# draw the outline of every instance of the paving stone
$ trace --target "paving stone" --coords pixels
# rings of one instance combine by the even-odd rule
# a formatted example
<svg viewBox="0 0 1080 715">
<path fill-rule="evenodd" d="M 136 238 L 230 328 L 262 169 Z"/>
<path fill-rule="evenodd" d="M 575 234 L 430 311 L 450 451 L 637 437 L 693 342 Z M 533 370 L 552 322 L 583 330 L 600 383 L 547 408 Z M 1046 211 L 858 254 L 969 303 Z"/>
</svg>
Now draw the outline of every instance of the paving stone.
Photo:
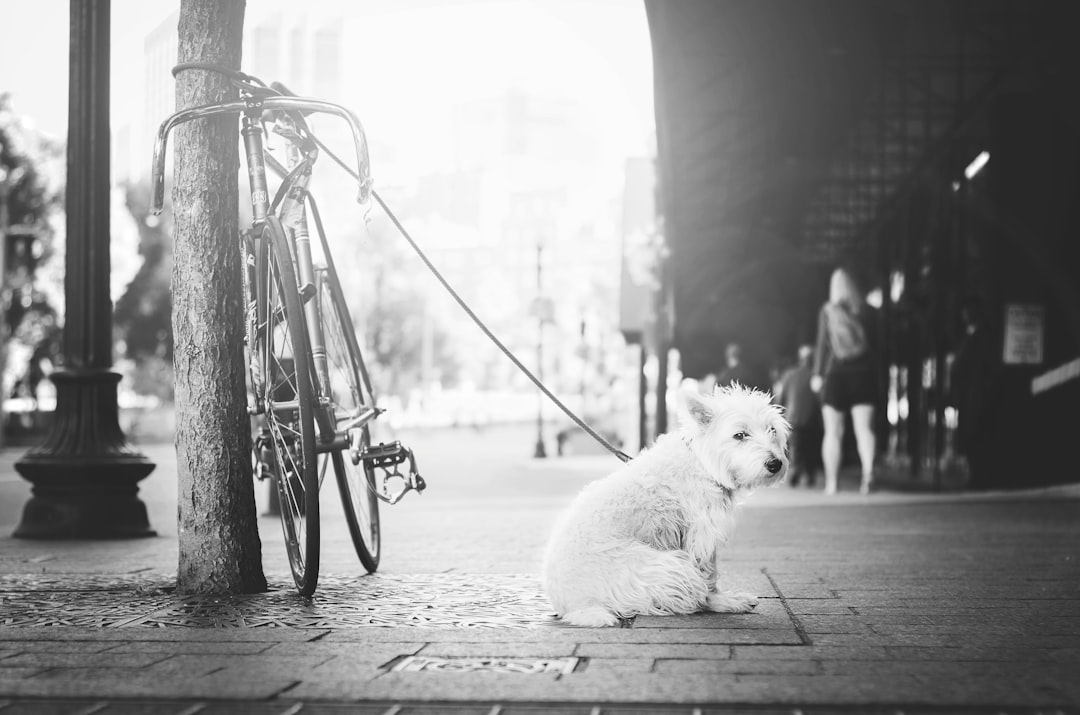
<svg viewBox="0 0 1080 715">
<path fill-rule="evenodd" d="M 283 702 L 273 702 L 257 701 L 241 702 L 230 700 L 231 701 L 201 702 L 196 704 L 186 703 L 187 709 L 199 708 L 196 713 L 187 713 L 179 712 L 174 715 L 286 715 L 290 712 L 294 714 L 302 711 L 306 715 L 311 715 L 313 711 L 310 703 L 294 704 Z M 382 715 L 390 708 L 386 703 L 369 709 L 355 708 L 355 715 Z M 343 706 L 337 705 L 336 715 L 346 715 L 342 710 Z M 100 715 L 113 715 L 109 710 Z M 349 711 L 348 715 L 354 715 L 354 711 Z"/>
<path fill-rule="evenodd" d="M 488 701 L 511 702 L 545 701 L 600 702 L 613 700 L 627 702 L 691 702 L 710 699 L 731 691 L 734 681 L 723 682 L 711 677 L 687 681 L 653 673 L 618 671 L 589 672 L 587 668 L 584 672 L 571 674 L 557 679 L 552 677 L 520 674 L 480 673 L 451 674 L 445 673 L 390 673 L 365 683 L 342 681 L 319 684 L 319 690 L 332 693 L 334 699 L 369 699 L 394 697 L 394 693 L 408 692 L 410 698 L 420 700 L 448 700 L 481 699 Z M 306 682 L 289 691 L 290 697 L 304 698 L 309 693 L 317 692 L 311 683 Z"/>
<path fill-rule="evenodd" d="M 382 674 L 386 669 L 402 658 L 413 654 L 401 653 L 387 653 L 384 657 L 379 659 L 357 660 L 345 657 L 336 656 L 329 659 L 303 674 L 303 679 L 326 680 L 336 680 L 346 678 L 360 678 L 366 680 L 374 678 Z"/>
<path fill-rule="evenodd" d="M 732 646 L 724 645 L 654 644 L 582 644 L 572 654 L 576 656 L 594 658 L 695 658 L 713 660 L 725 660 L 731 657 Z"/>
<path fill-rule="evenodd" d="M 107 707 L 107 701 L 84 700 L 80 701 L 60 700 L 36 700 L 16 702 L 2 708 L 5 715 L 82 715 L 88 713 L 104 713 Z M 158 713 L 164 713 L 160 709 Z"/>
<path fill-rule="evenodd" d="M 839 615 L 844 616 L 854 614 L 852 607 L 844 604 L 834 599 L 793 599 L 787 602 L 787 605 L 796 616 L 813 615 Z"/>
<path fill-rule="evenodd" d="M 1076 642 L 1076 638 L 1067 628 L 1064 632 L 1050 623 L 1034 625 L 1016 622 L 998 622 L 988 620 L 978 624 L 966 623 L 944 623 L 940 624 L 924 623 L 907 624 L 903 623 L 883 623 L 871 622 L 873 632 L 880 634 L 899 635 L 933 633 L 964 636 L 972 635 L 982 638 L 1002 637 L 1002 636 L 1019 638 L 1046 637 L 1066 638 Z"/>
<path fill-rule="evenodd" d="M 442 657 L 485 657 L 508 658 L 514 657 L 527 658 L 551 658 L 567 656 L 573 653 L 576 646 L 544 644 L 512 643 L 443 643 L 429 643 L 419 650 L 419 655 Z"/>
<path fill-rule="evenodd" d="M 1052 706 L 1061 705 L 1061 693 L 1042 684 L 1032 684 L 986 679 L 959 681 L 943 674 L 933 678 L 904 674 L 875 679 L 864 676 L 832 675 L 819 674 L 815 675 L 789 675 L 782 678 L 766 675 L 735 675 L 740 684 L 748 686 L 773 687 L 773 702 L 785 702 L 793 704 L 868 705 L 933 706 Z"/>
<path fill-rule="evenodd" d="M 828 633 L 824 634 L 815 634 L 811 636 L 812 645 L 827 646 L 890 645 L 895 646 L 954 646 L 958 645 L 956 638 L 948 635 L 924 634 L 901 634 L 891 635 L 871 633 L 852 634 L 848 633 Z"/>
<path fill-rule="evenodd" d="M 176 655 L 155 664 L 146 671 L 164 677 L 175 678 L 204 676 L 227 668 L 232 672 L 243 672 L 259 678 L 264 674 L 273 674 L 277 676 L 289 676 L 298 679 L 303 675 L 330 659 L 331 656 L 272 656 L 259 654 L 253 655 L 236 654 L 228 655 Z"/>
<path fill-rule="evenodd" d="M 597 657 L 588 659 L 585 669 L 595 672 L 644 673 L 653 672 L 655 660 L 649 657 L 613 658 L 607 658 Z"/>
<path fill-rule="evenodd" d="M 213 677 L 172 680 L 164 679 L 142 672 L 133 673 L 123 678 L 83 675 L 79 677 L 63 669 L 51 671 L 23 680 L 8 681 L 0 670 L 0 692 L 6 698 L 31 697 L 76 698 L 117 698 L 264 699 L 272 697 L 294 686 L 296 681 L 282 680 L 274 683 L 233 679 L 217 679 Z"/>
<path fill-rule="evenodd" d="M 0 656 L 21 653 L 67 653 L 71 654 L 82 653 L 89 654 L 107 651 L 116 652 L 117 643 L 109 641 L 102 642 L 55 640 L 37 640 L 35 641 L 19 641 L 6 644 Z"/>
<path fill-rule="evenodd" d="M 1074 663 L 1080 662 L 1080 647 L 1076 648 L 1063 648 L 1051 649 L 1044 651 L 1049 659 L 1059 662 Z"/>
<path fill-rule="evenodd" d="M 771 629 L 792 627 L 791 620 L 783 606 L 777 599 L 760 601 L 752 614 L 730 614 L 700 613 L 685 615 L 651 616 L 637 616 L 633 624 L 633 628 L 716 628 L 739 629 Z"/>
<path fill-rule="evenodd" d="M 90 667 L 99 668 L 135 668 L 148 666 L 170 657 L 168 653 L 75 653 L 37 652 L 19 654 L 4 660 L 5 665 L 44 668 Z"/>
<path fill-rule="evenodd" d="M 269 641 L 273 642 L 317 640 L 331 632 L 327 629 L 259 628 L 161 628 L 136 627 L 114 628 L 58 627 L 0 627 L 0 643 L 9 642 L 37 641 L 46 637 L 66 641 L 195 641 Z"/>
<path fill-rule="evenodd" d="M 736 659 L 782 659 L 805 660 L 862 659 L 887 660 L 894 657 L 886 647 L 869 645 L 823 646 L 817 644 L 810 646 L 733 646 L 732 657 Z"/>
<path fill-rule="evenodd" d="M 962 682 L 973 679 L 984 680 L 1007 681 L 1015 679 L 1015 664 L 1004 662 L 969 661 L 952 661 L 947 664 L 939 662 L 888 661 L 826 661 L 821 664 L 822 672 L 829 674 L 858 675 L 871 678 L 883 678 L 901 675 L 908 675 L 931 681 L 954 679 Z M 1075 671 L 1066 664 L 1047 664 L 1040 669 L 1037 678 L 1045 682 L 1058 683 L 1075 676 Z"/>
<path fill-rule="evenodd" d="M 192 654 L 254 654 L 258 653 L 273 654 L 272 649 L 277 647 L 296 648 L 309 644 L 305 643 L 273 644 L 263 641 L 155 641 L 137 641 L 119 644 L 107 643 L 108 653 L 165 653 L 173 655 Z M 72 643 L 68 645 L 81 645 L 78 643 Z"/>
<path fill-rule="evenodd" d="M 404 640 L 371 643 L 318 641 L 318 642 L 276 644 L 263 651 L 262 655 L 285 656 L 303 656 L 342 657 L 364 662 L 381 661 L 398 654 L 413 655 L 425 646 L 425 642 Z"/>
<path fill-rule="evenodd" d="M 779 628 L 760 627 L 752 629 L 748 628 L 716 630 L 717 636 L 707 642 L 740 643 L 757 643 L 761 644 L 778 643 L 799 643 L 801 640 L 796 630 L 789 620 L 777 623 Z M 683 631 L 688 632 L 695 629 L 664 628 L 663 632 L 672 634 L 672 638 L 650 638 L 641 642 L 663 642 L 669 640 L 676 642 L 681 642 L 678 636 Z M 659 630 L 659 626 L 653 624 L 652 628 Z M 672 626 L 677 626 L 679 622 L 674 622 Z"/>
<path fill-rule="evenodd" d="M 42 680 L 71 681 L 118 681 L 142 678 L 149 671 L 143 668 L 133 667 L 124 668 L 120 667 L 105 668 L 95 667 L 88 663 L 80 665 L 74 665 L 42 669 L 35 678 Z"/>
<path fill-rule="evenodd" d="M 519 674 L 483 673 L 455 674 L 422 672 L 405 674 L 387 673 L 371 680 L 360 680 L 352 677 L 321 680 L 307 679 L 289 690 L 288 697 L 300 700 L 314 699 L 339 701 L 392 700 L 399 698 L 402 693 L 408 693 L 409 700 L 428 701 L 444 701 L 479 700 L 494 702 L 565 700 L 562 696 L 563 691 L 552 676 Z"/>
<path fill-rule="evenodd" d="M 26 666 L 7 666 L 0 660 L 0 680 L 7 679 L 16 679 L 32 677 L 43 672 L 46 669 Z"/>
<path fill-rule="evenodd" d="M 799 623 L 804 631 L 809 634 L 841 633 L 852 634 L 867 633 L 871 632 L 869 626 L 859 617 L 851 613 L 839 616 L 799 616 Z"/>
<path fill-rule="evenodd" d="M 903 646 L 887 646 L 885 649 L 891 657 L 897 660 L 918 661 L 948 661 L 952 662 L 975 661 L 999 661 L 1021 663 L 1032 663 L 1051 662 L 1061 657 L 1059 649 L 1020 648 L 1010 645 L 1002 647 L 975 647 L 967 646 L 938 648 Z"/>
<path fill-rule="evenodd" d="M 780 594 L 785 600 L 804 599 L 834 599 L 838 598 L 834 592 L 823 584 L 803 583 L 794 583 L 787 586 L 780 584 Z"/>
<path fill-rule="evenodd" d="M 724 660 L 679 659 L 656 659 L 654 672 L 676 676 L 687 675 L 714 674 L 734 675 L 738 674 L 807 675 L 821 672 L 820 662 L 811 660 L 802 660 L 738 659 Z"/>
</svg>

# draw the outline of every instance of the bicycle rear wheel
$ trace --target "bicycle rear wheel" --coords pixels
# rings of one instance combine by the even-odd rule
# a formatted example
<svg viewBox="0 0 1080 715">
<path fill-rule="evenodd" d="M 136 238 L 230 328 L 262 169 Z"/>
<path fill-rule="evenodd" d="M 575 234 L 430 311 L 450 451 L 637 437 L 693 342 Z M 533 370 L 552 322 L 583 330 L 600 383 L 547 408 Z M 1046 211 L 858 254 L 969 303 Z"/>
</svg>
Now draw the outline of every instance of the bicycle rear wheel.
<svg viewBox="0 0 1080 715">
<path fill-rule="evenodd" d="M 325 398 L 329 398 L 328 414 L 335 433 L 328 438 L 358 430 L 361 447 L 369 446 L 371 437 L 368 422 L 374 403 L 371 387 L 342 290 L 332 269 L 318 271 L 317 279 L 319 312 L 326 352 L 328 373 Z M 375 495 L 375 471 L 362 462 L 355 464 L 348 449 L 321 455 L 323 461 L 331 459 L 343 504 L 346 519 L 355 550 L 364 568 L 371 574 L 378 568 L 381 554 L 381 539 L 378 500 Z"/>
<path fill-rule="evenodd" d="M 265 298 L 260 307 L 261 314 L 257 341 L 263 359 L 264 393 L 259 396 L 264 406 L 265 424 L 276 462 L 275 481 L 287 554 L 295 583 L 301 595 L 310 596 L 315 590 L 318 578 L 320 549 L 319 479 L 316 448 L 316 434 L 313 416 L 314 397 L 309 344 L 305 319 L 286 235 L 278 219 L 269 216 L 264 227 L 260 250 L 270 251 L 259 264 L 264 272 L 260 282 Z"/>
</svg>

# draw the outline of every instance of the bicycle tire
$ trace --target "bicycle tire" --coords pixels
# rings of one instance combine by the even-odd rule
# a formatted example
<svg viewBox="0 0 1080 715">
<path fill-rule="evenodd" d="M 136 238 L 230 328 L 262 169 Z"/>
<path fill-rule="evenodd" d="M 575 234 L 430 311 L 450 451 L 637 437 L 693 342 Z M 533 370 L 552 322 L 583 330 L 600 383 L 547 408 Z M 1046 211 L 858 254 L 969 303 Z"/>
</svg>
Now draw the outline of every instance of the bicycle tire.
<svg viewBox="0 0 1080 715">
<path fill-rule="evenodd" d="M 314 594 L 318 579 L 320 551 L 319 477 L 314 418 L 314 394 L 307 326 L 286 234 L 278 219 L 270 216 L 264 226 L 259 250 L 268 252 L 259 260 L 261 279 L 260 333 L 258 340 L 263 359 L 263 386 L 264 422 L 272 444 L 276 467 L 274 477 L 286 550 L 294 582 L 302 596 Z"/>
<path fill-rule="evenodd" d="M 343 292 L 332 268 L 319 272 L 317 279 L 319 313 L 326 351 L 329 382 L 325 387 L 323 397 L 328 399 L 327 411 L 335 427 L 345 424 L 366 408 L 374 406 L 373 395 Z M 381 533 L 374 470 L 363 463 L 355 464 L 347 449 L 321 455 L 322 460 L 331 459 L 350 534 L 357 556 L 368 573 L 374 573 L 378 567 L 381 555 Z M 369 446 L 371 439 L 369 424 L 360 426 L 362 446 Z"/>
</svg>

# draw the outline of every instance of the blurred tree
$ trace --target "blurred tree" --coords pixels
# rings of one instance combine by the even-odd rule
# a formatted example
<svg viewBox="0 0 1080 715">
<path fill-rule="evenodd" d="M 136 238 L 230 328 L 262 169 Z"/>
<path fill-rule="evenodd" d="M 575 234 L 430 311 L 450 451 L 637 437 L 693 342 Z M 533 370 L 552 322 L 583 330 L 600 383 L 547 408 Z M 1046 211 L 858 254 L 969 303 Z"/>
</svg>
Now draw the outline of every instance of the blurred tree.
<svg viewBox="0 0 1080 715">
<path fill-rule="evenodd" d="M 154 395 L 170 402 L 173 397 L 172 362 L 173 342 L 171 323 L 172 302 L 170 284 L 173 267 L 171 244 L 173 231 L 172 210 L 168 205 L 159 217 L 149 211 L 150 190 L 146 182 L 127 186 L 125 190 L 125 204 L 137 227 L 139 236 L 139 251 L 144 261 L 116 304 L 114 312 L 114 332 L 121 356 L 132 361 L 134 368 L 131 375 L 133 389 L 139 394 Z"/>
<path fill-rule="evenodd" d="M 57 303 L 62 293 L 62 271 L 47 270 L 59 257 L 57 236 L 62 214 L 64 170 L 64 144 L 38 132 L 29 119 L 16 113 L 9 94 L 3 92 L 0 96 L 0 235 L 3 239 L 0 282 L 0 367 L 3 373 L 3 397 L 24 396 L 35 400 L 38 385 L 58 356 L 61 335 Z"/>
<path fill-rule="evenodd" d="M 406 397 L 412 389 L 425 387 L 424 381 L 436 381 L 446 388 L 456 386 L 461 369 L 454 340 L 443 317 L 452 306 L 452 300 L 434 280 L 384 216 L 380 214 L 367 226 L 368 235 L 362 238 L 364 251 L 334 251 L 341 275 L 364 275 L 364 281 L 347 281 L 344 287 L 354 321 L 359 327 L 359 338 L 375 383 L 376 395 L 390 394 Z"/>
</svg>

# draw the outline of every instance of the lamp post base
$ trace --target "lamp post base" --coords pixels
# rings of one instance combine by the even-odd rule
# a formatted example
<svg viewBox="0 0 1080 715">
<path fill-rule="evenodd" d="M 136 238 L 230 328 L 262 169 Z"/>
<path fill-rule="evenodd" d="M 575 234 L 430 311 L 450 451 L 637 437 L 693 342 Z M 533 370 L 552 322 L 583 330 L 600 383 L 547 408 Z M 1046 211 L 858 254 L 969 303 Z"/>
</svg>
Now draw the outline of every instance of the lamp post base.
<svg viewBox="0 0 1080 715">
<path fill-rule="evenodd" d="M 105 369 L 54 373 L 50 378 L 57 389 L 57 407 L 51 431 L 43 444 L 29 451 L 15 466 L 20 475 L 33 484 L 32 497 L 24 507 L 21 521 L 13 535 L 20 538 L 43 539 L 97 539 L 146 537 L 155 535 L 149 524 L 146 507 L 138 497 L 137 482 L 154 470 L 155 464 L 128 446 L 119 425 L 116 388 L 121 376 Z"/>
<path fill-rule="evenodd" d="M 124 539 L 156 536 L 156 532 L 150 528 L 146 507 L 137 496 L 131 495 L 125 497 L 85 494 L 58 498 L 56 494 L 35 494 L 24 506 L 22 519 L 12 536 L 27 539 Z"/>
</svg>

